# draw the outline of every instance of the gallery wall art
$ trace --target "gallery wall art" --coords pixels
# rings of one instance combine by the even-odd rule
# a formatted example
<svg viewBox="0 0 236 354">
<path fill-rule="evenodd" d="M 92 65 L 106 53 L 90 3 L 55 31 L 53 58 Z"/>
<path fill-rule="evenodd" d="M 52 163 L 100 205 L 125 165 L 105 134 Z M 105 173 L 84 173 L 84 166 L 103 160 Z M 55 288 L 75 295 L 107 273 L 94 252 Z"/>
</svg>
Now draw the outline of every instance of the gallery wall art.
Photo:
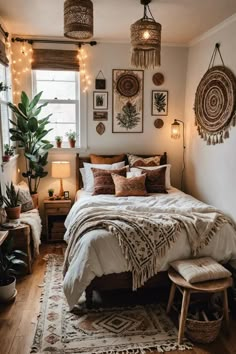
<svg viewBox="0 0 236 354">
<path fill-rule="evenodd" d="M 144 74 L 143 70 L 129 70 L 113 69 L 113 91 L 112 104 L 113 108 L 112 123 L 112 133 L 142 133 L 143 131 L 143 78 Z"/>
</svg>

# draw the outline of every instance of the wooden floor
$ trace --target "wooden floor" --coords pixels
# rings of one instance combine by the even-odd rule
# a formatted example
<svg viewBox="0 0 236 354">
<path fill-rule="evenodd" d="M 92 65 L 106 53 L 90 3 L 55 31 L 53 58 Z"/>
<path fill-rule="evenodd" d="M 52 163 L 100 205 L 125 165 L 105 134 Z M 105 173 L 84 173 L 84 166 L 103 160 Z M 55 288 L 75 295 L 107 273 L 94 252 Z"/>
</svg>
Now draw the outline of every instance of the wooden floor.
<svg viewBox="0 0 236 354">
<path fill-rule="evenodd" d="M 0 354 L 29 354 L 37 321 L 37 317 L 40 307 L 40 298 L 45 268 L 45 260 L 42 258 L 48 253 L 53 253 L 62 254 L 63 252 L 60 245 L 43 245 L 41 249 L 41 256 L 34 262 L 33 273 L 21 279 L 17 285 L 18 294 L 14 303 L 4 307 L 0 305 Z M 231 335 L 228 337 L 222 333 L 213 344 L 205 346 L 194 346 L 193 350 L 184 352 L 182 351 L 172 351 L 171 354 L 179 354 L 183 353 L 190 354 L 206 354 L 210 353 L 215 354 L 236 354 L 236 321 L 231 320 Z"/>
</svg>

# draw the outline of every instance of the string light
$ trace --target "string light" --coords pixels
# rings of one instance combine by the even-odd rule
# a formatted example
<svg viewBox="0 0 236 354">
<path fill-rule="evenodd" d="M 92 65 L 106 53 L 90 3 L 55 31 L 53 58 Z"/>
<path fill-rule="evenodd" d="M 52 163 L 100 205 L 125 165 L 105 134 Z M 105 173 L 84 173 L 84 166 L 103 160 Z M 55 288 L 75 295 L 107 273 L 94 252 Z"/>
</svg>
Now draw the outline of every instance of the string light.
<svg viewBox="0 0 236 354">
<path fill-rule="evenodd" d="M 14 42 L 13 44 L 8 46 L 9 48 L 9 53 L 11 58 L 12 68 L 12 73 L 14 86 L 13 89 L 13 94 L 15 99 L 18 99 L 21 94 L 22 88 L 22 80 L 24 79 L 24 75 L 25 75 L 31 70 L 32 56 L 33 50 L 30 43 L 26 42 L 20 43 Z"/>
<path fill-rule="evenodd" d="M 86 93 L 84 92 L 88 91 L 90 84 L 91 86 L 91 81 L 89 76 L 86 70 L 86 60 L 88 57 L 85 50 L 83 48 L 79 48 L 77 57 L 79 61 L 81 69 L 80 71 L 81 77 L 81 81 L 83 84 L 83 92 Z"/>
</svg>

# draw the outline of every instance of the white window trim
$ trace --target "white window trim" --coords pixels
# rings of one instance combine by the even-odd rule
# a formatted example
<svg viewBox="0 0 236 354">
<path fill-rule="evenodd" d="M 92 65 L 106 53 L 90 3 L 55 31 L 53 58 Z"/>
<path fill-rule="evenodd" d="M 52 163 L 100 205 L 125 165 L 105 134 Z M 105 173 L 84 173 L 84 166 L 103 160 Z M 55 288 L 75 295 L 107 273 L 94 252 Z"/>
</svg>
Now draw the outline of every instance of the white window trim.
<svg viewBox="0 0 236 354">
<path fill-rule="evenodd" d="M 72 150 L 76 152 L 82 151 L 86 151 L 88 147 L 87 146 L 88 136 L 87 138 L 88 126 L 88 96 L 87 92 L 82 95 L 82 90 L 80 90 L 80 85 L 79 74 L 76 81 L 76 97 L 78 97 L 78 100 L 59 100 L 61 99 L 53 100 L 49 100 L 45 99 L 39 101 L 42 103 L 47 102 L 52 104 L 55 103 L 64 103 L 62 104 L 78 103 L 75 105 L 76 109 L 76 132 L 79 133 L 79 145 L 75 149 L 71 149 L 68 143 L 68 147 L 60 148 L 60 152 L 64 151 L 68 152 L 68 149 Z M 32 70 L 32 87 L 33 95 L 36 95 L 38 93 L 36 89 L 36 75 L 35 70 Z M 56 148 L 51 150 L 59 151 Z"/>
</svg>

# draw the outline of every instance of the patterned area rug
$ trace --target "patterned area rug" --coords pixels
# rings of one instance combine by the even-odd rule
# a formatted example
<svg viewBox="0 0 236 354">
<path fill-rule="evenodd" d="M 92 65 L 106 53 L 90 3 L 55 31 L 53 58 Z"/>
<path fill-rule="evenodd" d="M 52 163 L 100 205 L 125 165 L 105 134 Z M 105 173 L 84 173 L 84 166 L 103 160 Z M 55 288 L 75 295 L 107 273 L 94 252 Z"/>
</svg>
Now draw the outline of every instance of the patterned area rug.
<svg viewBox="0 0 236 354">
<path fill-rule="evenodd" d="M 63 257 L 56 255 L 49 255 L 48 259 L 44 290 L 42 297 L 42 304 L 31 353 L 82 354 L 144 354 L 153 350 L 160 352 L 175 350 L 183 350 L 193 348 L 188 342 L 180 346 L 176 345 L 177 335 L 177 331 L 173 323 L 166 315 L 164 310 L 158 305 L 151 305 L 120 308 L 111 308 L 87 310 L 78 307 L 74 313 L 69 312 L 67 304 L 62 291 L 62 271 Z"/>
</svg>

